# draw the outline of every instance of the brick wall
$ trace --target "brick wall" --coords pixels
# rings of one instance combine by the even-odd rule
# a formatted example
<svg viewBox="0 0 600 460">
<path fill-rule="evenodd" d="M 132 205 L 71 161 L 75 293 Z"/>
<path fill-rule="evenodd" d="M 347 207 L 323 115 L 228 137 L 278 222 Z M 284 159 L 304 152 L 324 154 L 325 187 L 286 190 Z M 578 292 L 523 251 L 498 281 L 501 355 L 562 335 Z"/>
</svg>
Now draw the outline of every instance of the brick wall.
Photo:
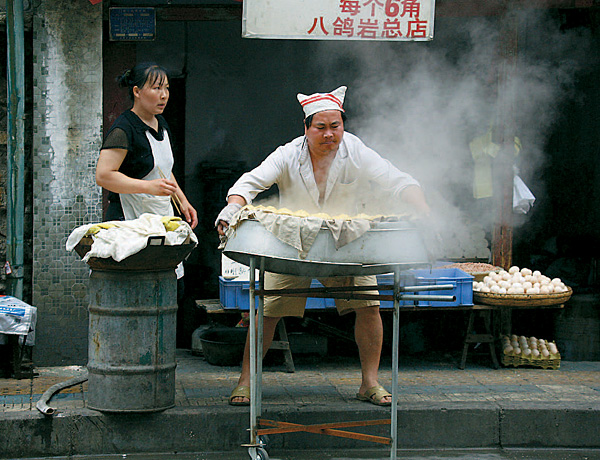
<svg viewBox="0 0 600 460">
<path fill-rule="evenodd" d="M 73 229 L 84 224 L 101 220 L 101 189 L 95 185 L 95 167 L 101 140 L 102 114 L 102 8 L 87 1 L 65 2 L 61 0 L 45 0 L 34 7 L 33 18 L 33 191 L 35 198 L 33 209 L 33 304 L 39 309 L 34 360 L 37 365 L 82 364 L 87 363 L 87 286 L 89 270 L 76 254 L 65 250 L 66 240 Z"/>
</svg>

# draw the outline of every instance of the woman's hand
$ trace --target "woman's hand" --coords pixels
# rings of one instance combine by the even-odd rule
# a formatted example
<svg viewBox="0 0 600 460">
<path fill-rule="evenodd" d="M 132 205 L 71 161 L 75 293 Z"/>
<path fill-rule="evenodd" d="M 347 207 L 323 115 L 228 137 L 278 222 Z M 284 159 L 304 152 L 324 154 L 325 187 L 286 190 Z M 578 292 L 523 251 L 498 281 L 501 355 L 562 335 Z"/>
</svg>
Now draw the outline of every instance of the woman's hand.
<svg viewBox="0 0 600 460">
<path fill-rule="evenodd" d="M 150 180 L 137 179 L 127 176 L 119 171 L 119 169 L 127 154 L 127 150 L 123 149 L 102 149 L 100 154 L 96 168 L 96 183 L 102 187 L 115 193 L 125 194 L 144 193 L 157 196 L 168 196 L 174 194 L 178 189 L 177 183 L 173 177 Z"/>
<path fill-rule="evenodd" d="M 159 196 L 168 196 L 172 195 L 176 193 L 178 189 L 177 183 L 171 180 L 160 178 L 162 179 L 145 180 L 143 181 L 146 189 L 144 193 Z"/>
<path fill-rule="evenodd" d="M 187 200 L 184 202 L 182 202 L 180 209 L 186 221 L 190 226 L 193 230 L 197 226 L 198 222 L 197 212 L 191 204 Z"/>
</svg>

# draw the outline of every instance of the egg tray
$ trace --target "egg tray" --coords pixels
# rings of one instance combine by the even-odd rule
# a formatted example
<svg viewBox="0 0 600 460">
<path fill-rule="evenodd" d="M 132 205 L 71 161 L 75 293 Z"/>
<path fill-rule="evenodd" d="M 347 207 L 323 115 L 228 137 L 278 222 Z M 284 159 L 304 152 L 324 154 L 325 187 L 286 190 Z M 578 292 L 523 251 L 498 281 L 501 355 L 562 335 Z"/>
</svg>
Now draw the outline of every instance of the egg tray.
<svg viewBox="0 0 600 460">
<path fill-rule="evenodd" d="M 497 306 L 508 306 L 525 307 L 529 306 L 533 307 L 559 305 L 563 304 L 569 300 L 573 293 L 572 288 L 567 287 L 567 291 L 559 293 L 547 294 L 505 294 L 485 293 L 477 291 L 473 291 L 473 299 L 475 303 Z"/>
<path fill-rule="evenodd" d="M 527 366 L 540 367 L 544 369 L 553 369 L 555 370 L 559 368 L 561 359 L 560 353 L 550 354 L 548 358 L 540 357 L 536 358 L 519 356 L 513 354 L 503 355 L 502 360 L 502 364 L 505 366 L 511 366 L 516 367 Z"/>
</svg>

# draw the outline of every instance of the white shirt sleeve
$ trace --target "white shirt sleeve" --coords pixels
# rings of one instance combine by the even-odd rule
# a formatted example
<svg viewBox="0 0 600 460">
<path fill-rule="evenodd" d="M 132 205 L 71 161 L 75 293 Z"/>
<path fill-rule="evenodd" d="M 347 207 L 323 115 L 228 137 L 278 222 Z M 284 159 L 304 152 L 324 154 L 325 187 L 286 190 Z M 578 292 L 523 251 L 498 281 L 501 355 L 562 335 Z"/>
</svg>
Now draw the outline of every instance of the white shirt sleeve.
<svg viewBox="0 0 600 460">
<path fill-rule="evenodd" d="M 259 193 L 268 189 L 273 185 L 277 183 L 287 167 L 286 154 L 290 155 L 286 145 L 278 148 L 272 153 L 258 166 L 252 170 L 243 174 L 228 191 L 227 196 L 236 195 L 242 196 L 246 201 L 249 205 Z"/>
<path fill-rule="evenodd" d="M 388 191 L 399 197 L 402 191 L 407 187 L 413 185 L 420 186 L 419 182 L 409 174 L 401 171 L 389 161 L 380 156 L 377 152 L 366 146 L 358 137 L 346 132 L 344 138 L 348 146 L 349 154 L 350 158 L 357 163 L 362 173 L 368 180 L 377 184 L 383 189 Z"/>
</svg>

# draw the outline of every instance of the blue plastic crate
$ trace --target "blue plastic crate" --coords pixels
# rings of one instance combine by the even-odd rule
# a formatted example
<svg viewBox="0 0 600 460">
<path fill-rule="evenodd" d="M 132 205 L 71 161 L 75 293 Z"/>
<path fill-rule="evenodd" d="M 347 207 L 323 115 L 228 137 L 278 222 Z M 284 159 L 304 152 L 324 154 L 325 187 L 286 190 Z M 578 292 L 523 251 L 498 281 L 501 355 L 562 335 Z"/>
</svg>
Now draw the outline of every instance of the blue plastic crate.
<svg viewBox="0 0 600 460">
<path fill-rule="evenodd" d="M 249 281 L 244 281 L 228 280 L 219 275 L 219 286 L 220 302 L 225 309 L 230 309 L 249 310 Z M 335 303 L 334 299 L 326 298 L 314 298 L 308 297 L 306 304 L 306 309 L 318 309 L 335 308 Z M 312 280 L 311 284 L 311 288 L 324 287 L 321 283 L 316 280 Z M 256 289 L 258 289 L 258 281 L 255 282 Z M 255 301 L 258 305 L 258 296 L 256 296 Z"/>
<path fill-rule="evenodd" d="M 401 274 L 400 285 L 454 284 L 455 288 L 451 291 L 427 291 L 422 294 L 456 295 L 456 302 L 429 302 L 419 301 L 419 305 L 426 306 L 444 306 L 473 305 L 472 294 L 472 276 L 458 269 L 437 269 L 425 270 L 410 270 Z M 232 309 L 249 310 L 249 281 L 243 281 L 229 280 L 219 276 L 220 292 L 220 301 L 225 309 Z M 324 309 L 335 308 L 335 300 L 330 298 L 309 298 L 306 303 L 306 309 Z M 394 285 L 394 274 L 382 274 L 376 276 L 378 285 Z M 393 309 L 393 301 L 381 301 L 381 309 Z M 311 288 L 323 287 L 321 283 L 314 279 L 311 284 Z M 413 305 L 414 301 L 401 301 L 399 305 Z M 379 291 L 383 295 L 392 295 L 393 291 Z M 258 304 L 258 295 L 255 300 Z M 255 288 L 258 289 L 258 281 Z"/>
<path fill-rule="evenodd" d="M 378 286 L 387 285 L 394 285 L 394 275 L 392 272 L 387 274 L 383 274 L 377 275 L 377 282 Z M 380 309 L 394 309 L 394 301 L 380 301 Z M 408 279 L 412 279 L 408 273 L 409 272 L 402 272 L 400 278 L 400 286 L 406 285 Z M 385 291 L 379 291 L 380 295 L 393 295 L 393 290 Z M 399 304 L 400 306 L 410 304 L 412 305 L 412 302 L 404 301 L 400 301 Z"/>
<path fill-rule="evenodd" d="M 451 284 L 455 287 L 451 290 L 433 291 L 425 291 L 418 293 L 425 295 L 453 295 L 457 298 L 454 302 L 436 301 L 418 301 L 418 305 L 423 306 L 442 307 L 463 305 L 468 306 L 473 305 L 473 276 L 457 268 L 448 268 L 444 269 L 425 269 L 409 270 L 409 276 L 405 284 L 426 285 Z M 411 304 L 414 302 L 405 302 L 405 304 Z"/>
</svg>

